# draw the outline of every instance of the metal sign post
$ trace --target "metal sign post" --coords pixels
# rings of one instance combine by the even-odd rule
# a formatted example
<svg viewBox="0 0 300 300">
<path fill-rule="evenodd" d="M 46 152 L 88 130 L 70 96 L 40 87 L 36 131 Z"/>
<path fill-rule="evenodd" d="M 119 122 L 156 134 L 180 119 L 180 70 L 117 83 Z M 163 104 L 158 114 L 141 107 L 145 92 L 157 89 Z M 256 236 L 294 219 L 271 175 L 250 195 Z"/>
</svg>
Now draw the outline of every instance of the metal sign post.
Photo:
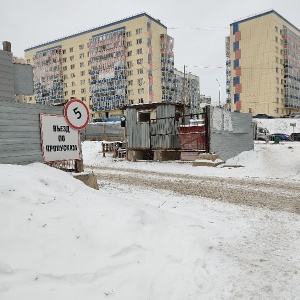
<svg viewBox="0 0 300 300">
<path fill-rule="evenodd" d="M 295 126 L 296 128 L 296 123 L 290 123 L 290 126 L 294 127 L 293 128 L 293 142 L 295 140 L 294 131 Z"/>
</svg>

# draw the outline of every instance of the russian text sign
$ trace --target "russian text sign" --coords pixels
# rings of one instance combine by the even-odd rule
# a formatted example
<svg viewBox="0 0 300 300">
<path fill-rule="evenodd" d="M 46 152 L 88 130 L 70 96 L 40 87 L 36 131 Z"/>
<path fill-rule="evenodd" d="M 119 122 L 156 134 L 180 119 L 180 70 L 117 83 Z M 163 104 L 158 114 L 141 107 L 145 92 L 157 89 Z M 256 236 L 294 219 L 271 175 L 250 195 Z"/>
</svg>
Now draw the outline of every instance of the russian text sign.
<svg viewBox="0 0 300 300">
<path fill-rule="evenodd" d="M 66 121 L 63 115 L 58 115 L 40 114 L 42 145 L 43 158 L 44 162 L 49 162 L 67 160 L 71 160 L 80 159 L 80 140 L 79 131 L 72 129 Z"/>
</svg>

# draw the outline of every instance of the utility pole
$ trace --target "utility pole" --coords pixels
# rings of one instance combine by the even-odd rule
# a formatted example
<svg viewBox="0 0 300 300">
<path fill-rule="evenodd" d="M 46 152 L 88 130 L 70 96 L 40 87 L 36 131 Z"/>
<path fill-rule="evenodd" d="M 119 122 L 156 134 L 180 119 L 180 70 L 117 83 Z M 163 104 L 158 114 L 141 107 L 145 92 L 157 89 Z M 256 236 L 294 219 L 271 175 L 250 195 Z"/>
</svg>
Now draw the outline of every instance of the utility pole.
<svg viewBox="0 0 300 300">
<path fill-rule="evenodd" d="M 183 90 L 183 100 L 182 98 L 183 104 L 183 118 L 182 122 L 184 126 L 185 124 L 185 100 L 186 96 L 185 94 L 186 74 L 186 67 L 184 64 L 184 75 Z"/>
</svg>

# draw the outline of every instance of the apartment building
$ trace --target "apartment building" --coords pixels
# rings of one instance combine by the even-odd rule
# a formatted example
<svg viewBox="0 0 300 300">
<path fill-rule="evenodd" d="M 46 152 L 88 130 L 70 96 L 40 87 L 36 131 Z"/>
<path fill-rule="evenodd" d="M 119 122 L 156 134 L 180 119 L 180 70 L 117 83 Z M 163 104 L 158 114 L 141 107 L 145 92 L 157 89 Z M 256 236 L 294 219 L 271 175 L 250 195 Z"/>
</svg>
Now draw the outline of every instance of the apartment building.
<svg viewBox="0 0 300 300">
<path fill-rule="evenodd" d="M 191 114 L 195 114 L 199 113 L 200 103 L 200 82 L 199 77 L 191 73 L 192 72 L 187 73 L 180 71 L 175 68 L 174 71 L 174 76 L 173 83 L 170 88 L 175 91 L 174 92 L 175 103 L 184 103 L 190 106 Z"/>
<path fill-rule="evenodd" d="M 227 109 L 232 111 L 256 114 L 263 113 L 278 117 L 293 112 L 300 111 L 300 30 L 279 14 L 274 9 L 233 22 L 230 26 L 230 36 L 226 37 L 226 86 L 227 90 L 226 105 Z"/>
<path fill-rule="evenodd" d="M 123 109 L 128 105 L 143 103 L 162 102 L 166 101 L 175 102 L 174 92 L 166 88 L 174 78 L 174 56 L 173 52 L 174 40 L 167 33 L 167 27 L 158 20 L 145 13 L 137 15 L 95 28 L 26 49 L 25 54 L 25 61 L 33 65 L 34 73 L 35 95 L 26 98 L 27 102 L 55 105 L 62 104 L 73 98 L 81 99 L 89 106 L 92 118 L 117 118 L 123 113 Z"/>
</svg>

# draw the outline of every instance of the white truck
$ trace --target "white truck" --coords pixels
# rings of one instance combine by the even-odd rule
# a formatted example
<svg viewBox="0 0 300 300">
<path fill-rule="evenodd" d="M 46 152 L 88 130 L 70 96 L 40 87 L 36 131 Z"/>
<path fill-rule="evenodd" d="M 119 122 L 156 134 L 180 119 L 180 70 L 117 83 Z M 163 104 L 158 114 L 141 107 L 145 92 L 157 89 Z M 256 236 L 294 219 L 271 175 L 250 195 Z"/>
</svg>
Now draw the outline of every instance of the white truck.
<svg viewBox="0 0 300 300">
<path fill-rule="evenodd" d="M 270 133 L 268 129 L 263 127 L 261 127 L 261 125 L 256 122 L 252 122 L 253 132 L 253 136 L 254 140 L 259 140 L 268 142 L 270 138 Z"/>
</svg>

